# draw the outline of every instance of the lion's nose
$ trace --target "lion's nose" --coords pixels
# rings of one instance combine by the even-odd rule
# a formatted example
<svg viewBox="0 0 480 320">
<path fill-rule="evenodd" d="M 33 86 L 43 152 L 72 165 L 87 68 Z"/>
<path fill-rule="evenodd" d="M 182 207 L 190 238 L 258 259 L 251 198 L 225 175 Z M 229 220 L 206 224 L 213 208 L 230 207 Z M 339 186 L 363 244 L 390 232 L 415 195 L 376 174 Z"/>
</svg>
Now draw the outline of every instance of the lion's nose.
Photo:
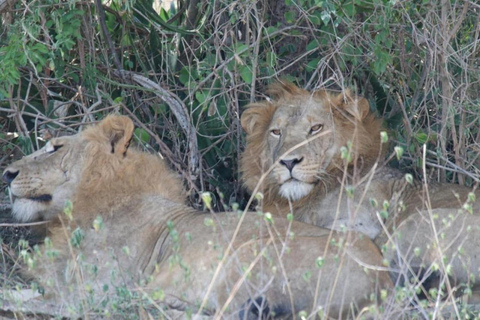
<svg viewBox="0 0 480 320">
<path fill-rule="evenodd" d="M 6 169 L 2 177 L 2 180 L 9 184 L 11 184 L 14 179 L 16 178 L 19 173 L 19 170 L 16 171 L 12 170 Z"/>
<path fill-rule="evenodd" d="M 303 161 L 303 157 L 299 159 L 297 158 L 296 158 L 288 160 L 280 160 L 280 164 L 284 165 L 287 169 L 291 172 L 295 166 L 296 165 L 301 162 Z"/>
</svg>

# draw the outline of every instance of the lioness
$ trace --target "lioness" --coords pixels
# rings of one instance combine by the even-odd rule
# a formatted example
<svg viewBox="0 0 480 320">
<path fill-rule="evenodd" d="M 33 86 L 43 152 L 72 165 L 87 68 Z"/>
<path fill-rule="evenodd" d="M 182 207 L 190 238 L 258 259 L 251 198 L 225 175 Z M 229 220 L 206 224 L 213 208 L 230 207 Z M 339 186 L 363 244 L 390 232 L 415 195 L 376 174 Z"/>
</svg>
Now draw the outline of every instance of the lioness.
<svg viewBox="0 0 480 320">
<path fill-rule="evenodd" d="M 97 125 L 73 136 L 53 139 L 42 149 L 10 165 L 3 174 L 3 179 L 9 184 L 13 203 L 13 214 L 20 221 L 49 220 L 48 240 L 28 259 L 29 273 L 45 287 L 45 291 L 55 293 L 57 300 L 71 306 L 81 302 L 84 314 L 97 305 L 88 303 L 100 297 L 103 309 L 114 292 L 125 286 L 178 310 L 188 310 L 218 317 L 229 315 L 247 319 L 268 316 L 290 316 L 304 310 L 307 315 L 321 313 L 337 318 L 372 303 L 369 296 L 392 285 L 387 273 L 374 270 L 381 265 L 382 256 L 369 238 L 335 232 L 300 223 L 253 213 L 232 213 L 212 214 L 198 212 L 184 205 L 184 194 L 181 181 L 158 157 L 129 148 L 134 129 L 133 121 L 123 116 L 109 116 Z"/>
<path fill-rule="evenodd" d="M 439 286 L 452 279 L 461 283 L 470 283 L 476 278 L 480 265 L 479 233 L 475 231 L 480 227 L 479 202 L 473 201 L 474 196 L 480 197 L 479 192 L 471 193 L 469 188 L 451 184 L 424 184 L 417 181 L 408 182 L 399 171 L 376 164 L 383 158 L 381 138 L 382 122 L 371 113 L 368 101 L 347 91 L 335 95 L 322 90 L 309 92 L 287 83 L 272 85 L 269 91 L 274 100 L 254 103 L 247 106 L 241 117 L 241 124 L 247 133 L 246 146 L 240 162 L 244 183 L 251 192 L 259 188 L 264 194 L 263 211 L 285 216 L 290 211 L 297 220 L 336 230 L 353 230 L 366 234 L 382 248 L 396 278 L 409 281 L 413 274 L 418 280 L 421 272 L 428 275 L 439 269 L 444 270 Z M 443 277 L 448 272 L 450 279 Z M 466 202 L 470 194 L 470 202 Z"/>
</svg>

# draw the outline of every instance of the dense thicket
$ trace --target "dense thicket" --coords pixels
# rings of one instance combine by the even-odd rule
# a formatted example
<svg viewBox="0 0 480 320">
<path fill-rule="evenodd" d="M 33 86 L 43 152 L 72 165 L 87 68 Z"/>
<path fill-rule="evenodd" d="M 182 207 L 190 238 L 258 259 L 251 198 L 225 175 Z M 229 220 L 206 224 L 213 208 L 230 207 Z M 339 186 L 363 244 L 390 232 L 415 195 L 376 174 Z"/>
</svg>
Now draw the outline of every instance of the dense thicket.
<svg viewBox="0 0 480 320">
<path fill-rule="evenodd" d="M 470 184 L 477 181 L 480 102 L 480 7 L 476 1 L 444 0 L 422 1 L 348 0 L 180 1 L 161 7 L 148 0 L 76 1 L 43 0 L 37 1 L 0 0 L 0 126 L 1 168 L 5 165 L 12 153 L 28 153 L 42 144 L 38 137 L 78 130 L 85 124 L 114 111 L 129 115 L 136 120 L 138 141 L 147 149 L 161 152 L 186 179 L 190 190 L 211 190 L 225 194 L 223 202 L 240 201 L 244 198 L 238 178 L 238 155 L 243 147 L 243 133 L 238 121 L 243 105 L 264 97 L 265 85 L 279 79 L 287 79 L 306 89 L 325 87 L 335 91 L 348 87 L 369 99 L 372 108 L 385 118 L 395 144 L 404 147 L 404 156 L 399 165 L 420 175 L 425 143 L 428 173 L 435 179 Z M 13 138 L 6 132 L 18 132 L 19 138 Z M 222 201 L 217 197 L 220 210 Z"/>
</svg>

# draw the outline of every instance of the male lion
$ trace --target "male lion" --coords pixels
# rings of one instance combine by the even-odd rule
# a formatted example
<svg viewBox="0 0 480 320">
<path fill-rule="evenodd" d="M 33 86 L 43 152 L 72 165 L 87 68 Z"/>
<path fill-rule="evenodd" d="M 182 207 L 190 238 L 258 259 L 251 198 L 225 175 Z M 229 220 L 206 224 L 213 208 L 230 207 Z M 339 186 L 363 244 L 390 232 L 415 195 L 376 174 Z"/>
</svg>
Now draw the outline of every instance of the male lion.
<svg viewBox="0 0 480 320">
<path fill-rule="evenodd" d="M 232 213 L 212 214 L 198 212 L 184 205 L 184 192 L 179 178 L 157 157 L 129 148 L 134 126 L 129 118 L 122 116 L 109 116 L 97 125 L 73 136 L 53 139 L 42 149 L 10 165 L 3 174 L 3 179 L 9 184 L 13 202 L 13 215 L 21 221 L 50 220 L 48 239 L 27 261 L 30 274 L 45 287 L 45 291 L 56 294 L 56 301 L 71 305 L 81 303 L 84 315 L 92 308 L 108 309 L 114 293 L 125 287 L 141 292 L 140 298 L 150 294 L 149 302 L 155 299 L 174 309 L 213 315 L 219 318 L 228 314 L 247 319 L 269 316 L 288 316 L 304 310 L 307 315 L 321 312 L 335 318 L 372 303 L 370 295 L 392 286 L 388 273 L 374 270 L 381 265 L 382 256 L 369 238 L 331 231 L 281 218 L 274 219 L 255 213 Z M 92 302 L 101 299 L 99 306 Z"/>
<path fill-rule="evenodd" d="M 290 212 L 300 221 L 335 230 L 352 230 L 366 234 L 379 245 L 393 268 L 392 273 L 401 280 L 410 280 L 413 274 L 419 280 L 420 272 L 430 275 L 439 268 L 443 271 L 439 287 L 446 282 L 451 289 L 452 280 L 469 285 L 478 275 L 480 264 L 479 233 L 472 231 L 480 227 L 479 203 L 472 200 L 478 192 L 471 194 L 468 188 L 451 184 L 423 184 L 417 181 L 408 183 L 403 174 L 393 169 L 377 165 L 377 161 L 383 157 L 381 138 L 382 122 L 371 113 L 367 100 L 353 95 L 348 91 L 335 95 L 322 90 L 309 92 L 287 83 L 280 83 L 269 88 L 273 101 L 263 101 L 248 105 L 241 118 L 241 123 L 247 134 L 247 143 L 240 162 L 244 183 L 251 192 L 258 190 L 264 194 L 263 211 L 279 215 L 285 215 Z M 443 276 L 448 272 L 450 280 Z M 470 194 L 470 202 L 465 202 Z"/>
</svg>

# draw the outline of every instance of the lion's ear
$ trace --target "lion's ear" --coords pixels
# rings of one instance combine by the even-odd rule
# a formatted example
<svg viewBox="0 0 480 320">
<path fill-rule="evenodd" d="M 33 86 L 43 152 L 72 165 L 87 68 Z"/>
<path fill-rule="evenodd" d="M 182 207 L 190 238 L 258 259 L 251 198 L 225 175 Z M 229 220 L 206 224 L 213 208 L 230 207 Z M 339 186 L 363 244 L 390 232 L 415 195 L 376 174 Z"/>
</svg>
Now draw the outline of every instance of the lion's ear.
<svg viewBox="0 0 480 320">
<path fill-rule="evenodd" d="M 241 120 L 241 126 L 249 136 L 255 129 L 260 130 L 266 130 L 266 127 L 269 125 L 275 111 L 276 107 L 270 103 L 265 101 L 265 102 L 254 103 L 246 106 L 247 109 L 242 113 Z"/>
<path fill-rule="evenodd" d="M 269 85 L 267 89 L 267 94 L 274 100 L 286 99 L 297 96 L 308 94 L 308 92 L 298 87 L 294 84 L 286 80 L 284 80 Z"/>
<path fill-rule="evenodd" d="M 126 116 L 113 115 L 109 115 L 99 123 L 98 128 L 100 132 L 102 133 L 109 142 L 111 147 L 111 153 L 114 153 L 124 155 L 129 147 L 133 134 L 134 129 L 134 125 L 131 119 Z"/>
<path fill-rule="evenodd" d="M 362 121 L 370 113 L 370 109 L 369 102 L 364 98 L 359 96 L 353 95 L 349 89 L 348 89 L 336 96 L 333 101 L 337 110 L 345 112 L 355 117 L 358 121 Z"/>
<path fill-rule="evenodd" d="M 247 134 L 251 134 L 255 126 L 256 119 L 257 119 L 259 115 L 256 109 L 257 108 L 249 108 L 242 113 L 241 118 L 241 125 Z"/>
</svg>

